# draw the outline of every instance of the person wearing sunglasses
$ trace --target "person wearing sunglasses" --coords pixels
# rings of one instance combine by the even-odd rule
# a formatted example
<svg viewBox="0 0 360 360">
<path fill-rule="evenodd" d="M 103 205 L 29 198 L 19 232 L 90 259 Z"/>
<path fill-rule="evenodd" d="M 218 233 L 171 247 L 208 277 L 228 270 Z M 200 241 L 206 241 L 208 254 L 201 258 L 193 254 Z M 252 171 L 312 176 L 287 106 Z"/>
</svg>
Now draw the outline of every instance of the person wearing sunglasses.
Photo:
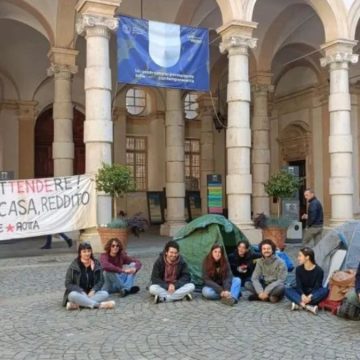
<svg viewBox="0 0 360 360">
<path fill-rule="evenodd" d="M 107 291 L 101 290 L 104 282 L 102 270 L 100 262 L 94 258 L 91 245 L 89 242 L 84 242 L 79 244 L 77 258 L 72 261 L 66 273 L 65 284 L 65 291 L 63 299 L 63 306 L 66 306 L 66 310 L 75 310 L 81 307 L 93 309 L 97 308 L 102 309 L 112 309 L 115 305 L 115 301 L 105 301 L 109 296 Z"/>
<path fill-rule="evenodd" d="M 100 255 L 100 262 L 104 270 L 104 285 L 103 289 L 111 293 L 119 293 L 121 297 L 136 293 L 141 289 L 137 286 L 134 287 L 135 277 L 142 265 L 139 260 L 129 256 L 127 254 L 123 248 L 121 241 L 117 238 L 113 238 L 108 240 L 104 248 L 105 252 Z"/>
</svg>

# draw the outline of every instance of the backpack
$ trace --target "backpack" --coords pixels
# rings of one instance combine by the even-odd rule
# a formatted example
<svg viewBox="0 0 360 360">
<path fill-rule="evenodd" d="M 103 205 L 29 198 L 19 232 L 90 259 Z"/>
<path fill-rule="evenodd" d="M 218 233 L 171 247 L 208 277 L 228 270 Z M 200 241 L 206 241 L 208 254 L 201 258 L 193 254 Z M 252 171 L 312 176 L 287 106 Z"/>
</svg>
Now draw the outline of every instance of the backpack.
<svg viewBox="0 0 360 360">
<path fill-rule="evenodd" d="M 360 307 L 357 306 L 353 304 L 346 298 L 345 298 L 342 303 L 338 310 L 337 315 L 339 317 L 351 320 L 355 320 L 359 321 L 360 319 Z"/>
<path fill-rule="evenodd" d="M 354 270 L 348 269 L 350 270 L 334 271 L 329 281 L 330 291 L 327 300 L 334 301 L 342 301 L 345 297 L 349 290 L 355 287 L 355 277 L 356 273 Z"/>
</svg>

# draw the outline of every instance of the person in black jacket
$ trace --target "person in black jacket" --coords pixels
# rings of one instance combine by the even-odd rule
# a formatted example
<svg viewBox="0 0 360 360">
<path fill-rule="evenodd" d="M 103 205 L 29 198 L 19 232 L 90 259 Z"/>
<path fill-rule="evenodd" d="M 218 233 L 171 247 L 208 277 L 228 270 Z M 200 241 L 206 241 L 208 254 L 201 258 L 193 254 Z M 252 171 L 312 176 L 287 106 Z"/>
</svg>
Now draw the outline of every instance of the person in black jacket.
<svg viewBox="0 0 360 360">
<path fill-rule="evenodd" d="M 191 295 L 195 288 L 194 284 L 192 284 L 188 267 L 184 259 L 180 256 L 178 243 L 174 241 L 169 241 L 165 246 L 163 251 L 155 262 L 153 266 L 151 277 L 151 284 L 149 288 L 150 294 L 154 296 L 154 303 L 176 301 L 185 298 L 188 300 L 192 300 L 192 295 Z"/>
<path fill-rule="evenodd" d="M 310 245 L 315 246 L 321 239 L 322 232 L 323 228 L 323 209 L 321 204 L 319 200 L 315 196 L 314 192 L 310 189 L 305 189 L 304 196 L 308 203 L 308 208 L 307 213 L 302 215 L 302 219 L 306 221 L 306 228 L 304 232 L 303 241 L 303 246 L 308 246 Z"/>
<path fill-rule="evenodd" d="M 222 303 L 231 306 L 238 302 L 241 288 L 241 281 L 238 277 L 233 277 L 231 271 L 229 264 L 225 257 L 224 248 L 218 244 L 214 244 L 209 253 L 205 258 L 203 264 L 203 274 L 204 286 L 202 290 L 202 294 L 206 299 L 215 300 L 220 299 Z"/>
<path fill-rule="evenodd" d="M 80 244 L 78 250 L 78 257 L 72 261 L 66 273 L 65 288 L 66 288 L 63 299 L 63 306 L 66 306 L 66 310 L 73 310 L 78 309 L 81 307 L 106 309 L 113 308 L 116 302 L 112 301 L 105 301 L 109 296 L 108 292 L 101 289 L 104 283 L 102 269 L 99 261 L 94 258 L 90 243 L 85 242 Z"/>
<path fill-rule="evenodd" d="M 322 286 L 324 273 L 320 266 L 316 265 L 314 251 L 308 247 L 304 247 L 299 251 L 298 258 L 299 265 L 296 269 L 296 286 L 293 288 L 285 288 L 285 296 L 292 302 L 291 306 L 291 310 L 304 309 L 316 314 L 318 309 L 317 304 L 327 297 L 329 291 L 328 288 Z"/>
<path fill-rule="evenodd" d="M 229 261 L 232 272 L 235 277 L 239 277 L 241 280 L 242 287 L 246 287 L 245 283 L 251 281 L 251 277 L 256 265 L 256 260 L 260 258 L 261 254 L 252 250 L 249 241 L 246 239 L 242 239 L 237 243 L 237 248 L 229 257 Z"/>
</svg>

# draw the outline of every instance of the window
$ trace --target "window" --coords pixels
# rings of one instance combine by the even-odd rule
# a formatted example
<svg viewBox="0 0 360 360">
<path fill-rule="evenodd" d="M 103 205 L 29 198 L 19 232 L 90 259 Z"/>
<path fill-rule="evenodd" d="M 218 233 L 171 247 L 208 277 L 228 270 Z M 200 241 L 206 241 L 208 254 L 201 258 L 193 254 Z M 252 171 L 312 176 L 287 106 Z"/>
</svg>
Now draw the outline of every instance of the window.
<svg viewBox="0 0 360 360">
<path fill-rule="evenodd" d="M 200 186 L 200 139 L 185 139 L 185 174 L 186 190 L 199 190 Z"/>
<path fill-rule="evenodd" d="M 127 91 L 126 96 L 126 107 L 128 112 L 132 115 L 140 115 L 144 110 L 146 106 L 146 96 L 145 91 L 136 88 L 132 88 Z"/>
<path fill-rule="evenodd" d="M 132 174 L 134 178 L 134 182 L 136 191 L 146 191 L 147 187 L 147 144 L 146 137 L 138 137 L 126 136 L 126 163 L 131 170 Z"/>
<path fill-rule="evenodd" d="M 185 115 L 186 119 L 192 120 L 196 118 L 198 115 L 198 110 L 199 106 L 198 101 L 198 96 L 199 95 L 190 93 L 185 96 L 184 105 Z"/>
</svg>

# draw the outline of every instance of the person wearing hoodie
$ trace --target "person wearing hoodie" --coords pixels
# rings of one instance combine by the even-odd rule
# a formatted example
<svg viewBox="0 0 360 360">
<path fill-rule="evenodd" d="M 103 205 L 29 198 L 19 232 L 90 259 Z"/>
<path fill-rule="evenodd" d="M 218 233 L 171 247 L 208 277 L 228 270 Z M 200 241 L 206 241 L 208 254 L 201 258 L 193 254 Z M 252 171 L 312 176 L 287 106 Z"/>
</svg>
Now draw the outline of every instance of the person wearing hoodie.
<svg viewBox="0 0 360 360">
<path fill-rule="evenodd" d="M 251 293 L 248 299 L 250 301 L 257 300 L 264 301 L 268 301 L 275 303 L 279 301 L 284 297 L 285 289 L 285 285 L 284 285 L 287 275 L 287 269 L 285 263 L 275 255 L 276 246 L 272 240 L 266 239 L 259 243 L 259 249 L 262 256 L 257 262 L 251 278 L 252 283 L 247 283 L 247 288 Z"/>
<path fill-rule="evenodd" d="M 77 258 L 72 261 L 66 273 L 65 284 L 65 291 L 63 299 L 63 306 L 66 306 L 66 310 L 75 310 L 83 307 L 93 309 L 97 308 L 102 309 L 112 309 L 115 305 L 115 301 L 105 301 L 109 295 L 107 291 L 101 290 L 104 282 L 103 278 L 102 269 L 99 261 L 94 258 L 90 243 L 84 242 L 79 244 Z"/>
<path fill-rule="evenodd" d="M 162 302 L 168 302 L 185 299 L 192 300 L 192 293 L 196 287 L 191 282 L 190 274 L 186 263 L 179 253 L 180 252 L 178 243 L 171 240 L 165 246 L 163 251 L 155 262 L 153 266 L 151 277 L 151 284 L 149 288 L 150 294 L 154 296 L 154 303 L 156 304 Z"/>
<path fill-rule="evenodd" d="M 238 242 L 237 247 L 233 253 L 229 255 L 229 261 L 233 275 L 241 279 L 241 283 L 244 288 L 247 282 L 251 282 L 251 277 L 253 272 L 255 268 L 256 262 L 261 256 L 261 254 L 252 250 L 249 242 L 247 239 L 243 239 Z"/>
<path fill-rule="evenodd" d="M 105 252 L 100 255 L 100 262 L 104 272 L 104 284 L 103 289 L 111 293 L 119 292 L 120 296 L 123 297 L 128 295 L 137 293 L 140 289 L 138 286 L 134 286 L 135 277 L 142 265 L 139 260 L 127 255 L 120 240 L 117 238 L 112 238 L 107 241 L 104 248 Z"/>
</svg>

